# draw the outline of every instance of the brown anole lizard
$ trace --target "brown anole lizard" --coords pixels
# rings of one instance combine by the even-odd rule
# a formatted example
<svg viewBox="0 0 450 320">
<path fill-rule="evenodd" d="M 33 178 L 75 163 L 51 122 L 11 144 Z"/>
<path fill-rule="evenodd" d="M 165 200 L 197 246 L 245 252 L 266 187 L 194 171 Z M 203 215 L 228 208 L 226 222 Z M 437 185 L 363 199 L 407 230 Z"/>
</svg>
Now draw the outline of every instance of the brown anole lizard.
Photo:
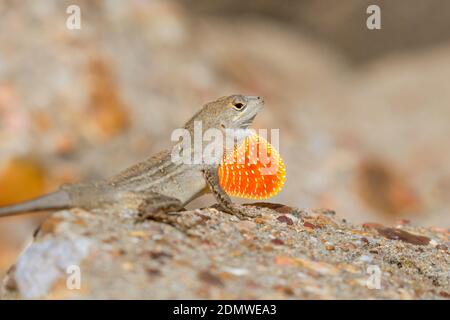
<svg viewBox="0 0 450 320">
<path fill-rule="evenodd" d="M 171 158 L 172 153 L 170 149 L 161 152 L 146 160 L 131 167 L 111 178 L 94 182 L 64 185 L 57 191 L 26 202 L 0 208 L 0 217 L 10 216 L 28 212 L 54 210 L 78 207 L 85 209 L 93 209 L 111 205 L 133 210 L 144 216 L 150 217 L 180 210 L 187 204 L 204 193 L 211 192 L 222 209 L 241 218 L 250 217 L 255 214 L 244 206 L 233 203 L 230 198 L 219 184 L 218 171 L 219 163 L 209 164 L 197 164 L 175 163 Z M 232 129 L 247 129 L 263 105 L 263 98 L 254 96 L 230 95 L 206 104 L 183 126 L 193 137 L 194 121 L 201 121 L 203 131 L 212 128 L 221 130 Z M 165 216 L 162 220 L 170 221 L 170 216 Z"/>
</svg>

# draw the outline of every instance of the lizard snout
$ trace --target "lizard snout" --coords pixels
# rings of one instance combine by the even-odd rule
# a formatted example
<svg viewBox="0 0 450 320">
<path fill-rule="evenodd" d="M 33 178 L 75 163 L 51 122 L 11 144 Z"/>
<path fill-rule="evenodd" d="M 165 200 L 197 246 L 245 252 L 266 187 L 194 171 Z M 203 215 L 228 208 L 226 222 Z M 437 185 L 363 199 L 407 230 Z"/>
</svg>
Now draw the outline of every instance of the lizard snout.
<svg viewBox="0 0 450 320">
<path fill-rule="evenodd" d="M 264 98 L 260 96 L 247 96 L 247 99 L 250 101 L 255 100 L 262 104 L 264 103 Z"/>
</svg>

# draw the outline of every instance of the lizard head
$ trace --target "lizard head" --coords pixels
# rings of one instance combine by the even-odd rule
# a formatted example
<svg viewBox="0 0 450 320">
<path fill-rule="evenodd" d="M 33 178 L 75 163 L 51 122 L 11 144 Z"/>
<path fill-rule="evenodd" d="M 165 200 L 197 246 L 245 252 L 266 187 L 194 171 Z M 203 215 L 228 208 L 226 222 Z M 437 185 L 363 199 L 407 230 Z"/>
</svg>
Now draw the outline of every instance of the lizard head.
<svg viewBox="0 0 450 320">
<path fill-rule="evenodd" d="M 201 150 L 210 145 L 216 150 L 224 151 L 224 144 L 227 150 L 240 143 L 247 136 L 251 134 L 249 128 L 257 114 L 261 109 L 264 103 L 262 98 L 257 96 L 229 95 L 205 104 L 202 109 L 193 116 L 186 124 L 184 128 L 190 133 L 190 137 L 194 137 L 194 139 L 190 140 L 192 152 L 200 152 L 202 158 L 204 155 Z M 226 140 L 214 139 L 212 143 L 207 139 L 202 139 L 203 148 L 195 148 L 195 140 L 196 132 L 201 128 L 202 134 L 201 138 L 206 132 L 213 133 L 223 133 L 220 137 Z M 208 159 L 213 159 L 217 162 L 221 161 L 222 157 L 222 152 L 217 152 Z"/>
<path fill-rule="evenodd" d="M 257 114 L 261 109 L 264 103 L 263 98 L 257 96 L 229 95 L 205 104 L 201 110 L 187 123 L 186 127 L 189 129 L 193 126 L 193 121 L 202 121 L 203 131 L 211 128 L 224 129 L 245 129 L 249 128 Z"/>
<path fill-rule="evenodd" d="M 223 97 L 212 103 L 212 108 L 217 110 L 220 114 L 221 121 L 217 125 L 223 129 L 246 129 L 250 127 L 257 114 L 261 109 L 264 103 L 262 97 L 256 96 L 233 95 L 229 96 Z"/>
</svg>

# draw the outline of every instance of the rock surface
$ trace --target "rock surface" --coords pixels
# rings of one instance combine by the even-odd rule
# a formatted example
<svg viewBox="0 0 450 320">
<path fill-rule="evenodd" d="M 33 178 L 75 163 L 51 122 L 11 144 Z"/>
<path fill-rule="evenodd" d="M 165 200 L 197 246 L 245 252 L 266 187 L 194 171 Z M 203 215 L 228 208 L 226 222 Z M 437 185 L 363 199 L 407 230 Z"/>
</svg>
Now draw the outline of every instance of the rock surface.
<svg viewBox="0 0 450 320">
<path fill-rule="evenodd" d="M 282 205 L 261 203 L 252 205 L 252 210 L 258 210 L 262 216 L 254 219 L 242 221 L 213 207 L 179 213 L 180 218 L 192 222 L 192 226 L 186 233 L 170 225 L 148 220 L 139 222 L 131 214 L 109 210 L 98 210 L 90 212 L 79 209 L 57 212 L 45 221 L 37 233 L 34 241 L 22 254 L 3 280 L 0 298 L 6 299 L 34 298 L 61 299 L 93 298 L 134 299 L 373 299 L 441 299 L 450 297 L 449 254 L 449 231 L 437 228 L 414 228 L 404 221 L 393 228 L 371 223 L 358 226 L 350 224 L 329 210 L 301 210 Z M 80 287 L 76 289 L 78 270 Z M 379 271 L 380 288 L 376 289 Z"/>
<path fill-rule="evenodd" d="M 82 10 L 82 30 L 66 29 L 67 9 L 74 1 L 46 0 L 42 1 L 0 1 L 0 40 L 0 205 L 7 205 L 53 191 L 63 184 L 107 178 L 171 145 L 171 132 L 181 126 L 206 102 L 221 96 L 236 93 L 265 96 L 266 105 L 255 121 L 253 129 L 280 129 L 280 152 L 289 173 L 283 192 L 270 200 L 305 207 L 330 207 L 355 224 L 373 220 L 389 225 L 402 218 L 413 220 L 416 225 L 449 227 L 450 172 L 449 119 L 450 91 L 447 86 L 450 70 L 450 2 L 443 0 L 382 1 L 382 31 L 367 30 L 365 22 L 367 5 L 379 2 L 371 0 L 319 1 L 246 1 L 128 1 L 75 1 Z M 9 268 L 44 216 L 33 215 L 20 218 L 0 219 L 0 278 Z M 204 197 L 189 208 L 205 207 L 213 198 Z M 199 14 L 203 6 L 210 14 Z"/>
</svg>

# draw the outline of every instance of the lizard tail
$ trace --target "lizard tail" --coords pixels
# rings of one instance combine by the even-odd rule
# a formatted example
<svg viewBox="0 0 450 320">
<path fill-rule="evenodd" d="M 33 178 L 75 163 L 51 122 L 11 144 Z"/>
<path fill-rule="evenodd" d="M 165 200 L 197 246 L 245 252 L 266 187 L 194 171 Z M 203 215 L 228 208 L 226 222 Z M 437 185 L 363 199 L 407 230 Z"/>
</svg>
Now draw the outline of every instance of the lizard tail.
<svg viewBox="0 0 450 320">
<path fill-rule="evenodd" d="M 22 214 L 29 212 L 50 210 L 63 209 L 67 208 L 71 206 L 71 201 L 68 193 L 62 190 L 60 190 L 28 201 L 13 205 L 4 207 L 0 207 L 0 217 L 12 216 Z"/>
</svg>

